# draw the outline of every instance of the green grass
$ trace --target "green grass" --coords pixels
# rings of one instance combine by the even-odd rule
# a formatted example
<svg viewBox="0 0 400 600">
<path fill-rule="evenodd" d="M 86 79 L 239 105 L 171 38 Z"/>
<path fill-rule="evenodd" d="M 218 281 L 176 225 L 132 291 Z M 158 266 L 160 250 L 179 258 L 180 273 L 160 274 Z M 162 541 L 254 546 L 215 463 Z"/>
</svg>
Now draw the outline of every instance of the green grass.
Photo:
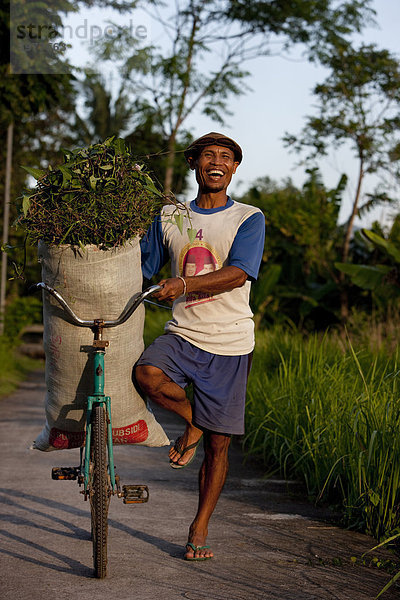
<svg viewBox="0 0 400 600">
<path fill-rule="evenodd" d="M 392 355 L 363 348 L 353 348 L 349 340 L 346 349 L 334 336 L 311 336 L 306 339 L 297 333 L 286 333 L 276 330 L 259 334 L 248 391 L 245 446 L 248 452 L 262 457 L 268 471 L 303 480 L 311 497 L 337 505 L 341 510 L 346 524 L 367 532 L 380 539 L 395 531 L 400 525 L 400 465 L 398 459 L 400 455 L 399 357 L 397 351 Z"/>
<path fill-rule="evenodd" d="M 43 361 L 32 359 L 19 354 L 16 346 L 10 339 L 5 336 L 0 336 L 0 398 L 7 396 L 13 392 L 18 387 L 19 383 L 25 379 L 27 374 L 33 370 L 43 368 Z"/>
</svg>

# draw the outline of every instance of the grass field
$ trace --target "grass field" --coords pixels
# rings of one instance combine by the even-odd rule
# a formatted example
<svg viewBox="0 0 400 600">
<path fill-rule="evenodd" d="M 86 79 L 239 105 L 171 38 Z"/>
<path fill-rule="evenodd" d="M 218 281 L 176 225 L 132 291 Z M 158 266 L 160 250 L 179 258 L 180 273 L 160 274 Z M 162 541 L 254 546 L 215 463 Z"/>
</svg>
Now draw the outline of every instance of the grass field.
<svg viewBox="0 0 400 600">
<path fill-rule="evenodd" d="M 247 452 L 261 456 L 269 472 L 303 480 L 312 499 L 333 504 L 341 510 L 345 524 L 369 533 L 379 540 L 397 531 L 400 524 L 400 450 L 399 357 L 397 349 L 392 355 L 382 351 L 373 352 L 366 348 L 354 348 L 349 339 L 344 345 L 334 336 L 329 335 L 304 338 L 298 333 L 285 333 L 278 329 L 259 334 L 248 390 L 245 445 Z"/>
</svg>

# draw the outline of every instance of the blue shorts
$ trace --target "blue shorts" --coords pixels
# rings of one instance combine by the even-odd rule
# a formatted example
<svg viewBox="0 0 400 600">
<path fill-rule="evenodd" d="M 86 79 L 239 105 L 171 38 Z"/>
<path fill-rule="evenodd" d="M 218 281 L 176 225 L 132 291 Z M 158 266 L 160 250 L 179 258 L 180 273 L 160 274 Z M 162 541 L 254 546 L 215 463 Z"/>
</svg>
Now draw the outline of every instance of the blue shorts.
<svg viewBox="0 0 400 600">
<path fill-rule="evenodd" d="M 240 435 L 244 433 L 244 414 L 248 374 L 250 370 L 252 353 L 246 355 L 236 356 L 215 355 L 198 348 L 178 335 L 167 333 L 157 338 L 143 353 L 136 365 L 151 365 L 159 368 L 174 382 L 184 389 L 189 383 L 193 383 L 193 423 L 201 429 L 205 429 L 219 433 Z"/>
</svg>

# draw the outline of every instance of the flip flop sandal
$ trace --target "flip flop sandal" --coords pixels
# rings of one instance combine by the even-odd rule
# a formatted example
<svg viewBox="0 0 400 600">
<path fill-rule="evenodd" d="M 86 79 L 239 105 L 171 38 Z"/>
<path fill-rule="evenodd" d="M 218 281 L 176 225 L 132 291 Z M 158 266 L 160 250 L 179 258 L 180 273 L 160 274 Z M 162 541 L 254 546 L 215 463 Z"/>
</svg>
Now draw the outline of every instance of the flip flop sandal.
<svg viewBox="0 0 400 600">
<path fill-rule="evenodd" d="M 175 443 L 174 448 L 179 454 L 181 459 L 187 451 L 194 449 L 195 450 L 191 458 L 184 464 L 178 464 L 177 462 L 170 460 L 170 467 L 176 469 L 180 469 L 185 467 L 189 465 L 194 459 L 196 454 L 197 448 L 201 440 L 201 438 L 196 442 L 184 448 L 180 445 L 181 437 L 179 437 Z"/>
<path fill-rule="evenodd" d="M 197 546 L 190 542 L 186 543 L 186 547 L 190 547 L 193 551 L 195 553 L 196 551 L 208 549 L 211 547 L 207 545 L 203 546 Z M 214 558 L 210 556 L 204 557 L 199 557 L 187 558 L 185 555 L 185 560 L 192 561 L 202 561 L 211 559 Z"/>
</svg>

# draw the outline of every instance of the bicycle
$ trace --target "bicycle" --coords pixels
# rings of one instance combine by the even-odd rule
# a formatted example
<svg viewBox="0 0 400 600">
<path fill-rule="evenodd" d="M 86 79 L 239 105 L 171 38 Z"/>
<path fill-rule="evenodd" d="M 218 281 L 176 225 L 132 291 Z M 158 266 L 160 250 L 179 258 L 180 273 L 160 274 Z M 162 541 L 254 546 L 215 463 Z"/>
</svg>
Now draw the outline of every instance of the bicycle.
<svg viewBox="0 0 400 600">
<path fill-rule="evenodd" d="M 120 481 L 115 469 L 112 436 L 111 409 L 111 397 L 104 394 L 105 379 L 104 375 L 105 369 L 104 358 L 109 342 L 103 339 L 103 329 L 120 325 L 126 322 L 143 301 L 162 287 L 155 284 L 132 298 L 130 303 L 116 320 L 95 319 L 91 321 L 80 319 L 74 312 L 59 292 L 41 281 L 32 287 L 41 289 L 55 298 L 68 315 L 72 323 L 77 326 L 90 328 L 94 334 L 93 345 L 93 358 L 94 374 L 93 393 L 87 397 L 86 418 L 86 433 L 84 446 L 80 448 L 80 467 L 52 467 L 52 480 L 77 480 L 80 487 L 83 485 L 82 493 L 85 501 L 89 500 L 91 511 L 91 534 L 93 546 L 93 564 L 96 578 L 104 578 L 107 573 L 107 548 L 109 503 L 112 495 L 122 498 L 125 504 L 143 503 L 149 501 L 149 490 L 147 485 L 124 485 L 121 490 Z"/>
</svg>

